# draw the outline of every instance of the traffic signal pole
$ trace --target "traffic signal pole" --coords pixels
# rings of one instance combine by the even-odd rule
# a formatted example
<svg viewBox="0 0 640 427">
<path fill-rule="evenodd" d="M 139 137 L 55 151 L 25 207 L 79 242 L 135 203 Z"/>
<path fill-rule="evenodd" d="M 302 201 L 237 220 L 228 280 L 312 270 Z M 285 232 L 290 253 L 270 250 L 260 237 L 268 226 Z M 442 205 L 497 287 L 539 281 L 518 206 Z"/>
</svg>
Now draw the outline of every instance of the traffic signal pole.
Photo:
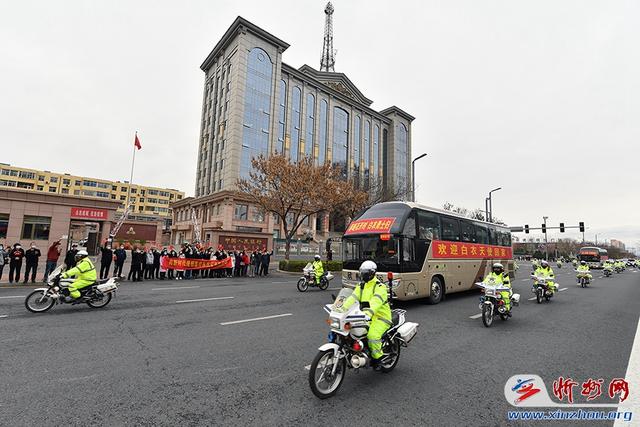
<svg viewBox="0 0 640 427">
<path fill-rule="evenodd" d="M 543 227 L 545 238 L 545 258 L 547 262 L 548 260 L 548 246 L 547 231 L 546 222 L 548 218 L 548 216 L 543 216 L 543 219 L 544 223 Z"/>
</svg>

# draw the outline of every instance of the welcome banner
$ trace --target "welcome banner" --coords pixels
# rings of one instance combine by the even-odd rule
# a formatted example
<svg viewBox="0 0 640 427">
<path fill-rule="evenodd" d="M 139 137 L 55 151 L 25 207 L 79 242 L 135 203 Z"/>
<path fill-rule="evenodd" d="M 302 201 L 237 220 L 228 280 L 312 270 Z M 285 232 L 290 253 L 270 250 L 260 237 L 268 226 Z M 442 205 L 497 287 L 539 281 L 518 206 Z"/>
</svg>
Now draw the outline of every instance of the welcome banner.
<svg viewBox="0 0 640 427">
<path fill-rule="evenodd" d="M 177 258 L 169 258 L 167 257 L 162 259 L 161 266 L 165 270 L 169 269 L 176 270 L 200 270 L 219 269 L 232 268 L 232 261 L 229 257 L 222 260 L 209 260 L 199 259 Z"/>
</svg>

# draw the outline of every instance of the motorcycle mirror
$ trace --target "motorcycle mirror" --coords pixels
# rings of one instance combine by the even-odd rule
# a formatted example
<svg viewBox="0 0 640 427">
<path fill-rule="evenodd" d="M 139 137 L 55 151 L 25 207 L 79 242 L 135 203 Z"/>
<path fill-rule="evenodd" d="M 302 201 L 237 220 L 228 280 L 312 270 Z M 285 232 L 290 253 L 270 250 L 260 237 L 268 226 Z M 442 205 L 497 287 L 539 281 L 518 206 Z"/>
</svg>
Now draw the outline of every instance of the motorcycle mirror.
<svg viewBox="0 0 640 427">
<path fill-rule="evenodd" d="M 336 298 L 335 294 L 331 293 L 333 294 L 331 294 L 332 302 L 336 300 Z"/>
</svg>

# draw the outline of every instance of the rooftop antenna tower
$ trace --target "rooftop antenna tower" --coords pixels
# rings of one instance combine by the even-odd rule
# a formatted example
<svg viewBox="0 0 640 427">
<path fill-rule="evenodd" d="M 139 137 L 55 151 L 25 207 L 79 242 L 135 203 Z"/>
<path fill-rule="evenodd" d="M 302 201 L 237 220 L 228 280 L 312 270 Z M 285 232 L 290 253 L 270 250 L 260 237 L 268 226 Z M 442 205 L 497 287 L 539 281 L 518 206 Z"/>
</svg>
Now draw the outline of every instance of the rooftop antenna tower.
<svg viewBox="0 0 640 427">
<path fill-rule="evenodd" d="M 334 68 L 335 62 L 335 56 L 336 52 L 333 48 L 333 25 L 332 16 L 334 11 L 334 7 L 329 1 L 324 10 L 326 17 L 325 24 L 323 48 L 320 67 L 320 71 L 335 72 Z"/>
</svg>

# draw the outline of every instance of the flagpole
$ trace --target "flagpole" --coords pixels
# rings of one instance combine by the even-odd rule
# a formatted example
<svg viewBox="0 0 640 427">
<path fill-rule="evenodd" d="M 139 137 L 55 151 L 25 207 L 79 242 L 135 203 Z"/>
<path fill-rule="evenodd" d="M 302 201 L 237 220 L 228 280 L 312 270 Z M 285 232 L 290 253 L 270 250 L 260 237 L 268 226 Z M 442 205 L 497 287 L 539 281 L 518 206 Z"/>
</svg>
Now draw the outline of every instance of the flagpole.
<svg viewBox="0 0 640 427">
<path fill-rule="evenodd" d="M 128 206 L 129 206 L 130 202 L 130 198 L 131 190 L 133 183 L 132 184 L 133 178 L 134 168 L 136 151 L 137 147 L 136 147 L 135 143 L 134 143 L 133 148 L 132 163 L 130 176 L 129 187 L 128 186 L 127 202 L 125 207 L 125 211 Z M 134 142 L 137 136 L 137 130 L 135 133 Z"/>
</svg>

